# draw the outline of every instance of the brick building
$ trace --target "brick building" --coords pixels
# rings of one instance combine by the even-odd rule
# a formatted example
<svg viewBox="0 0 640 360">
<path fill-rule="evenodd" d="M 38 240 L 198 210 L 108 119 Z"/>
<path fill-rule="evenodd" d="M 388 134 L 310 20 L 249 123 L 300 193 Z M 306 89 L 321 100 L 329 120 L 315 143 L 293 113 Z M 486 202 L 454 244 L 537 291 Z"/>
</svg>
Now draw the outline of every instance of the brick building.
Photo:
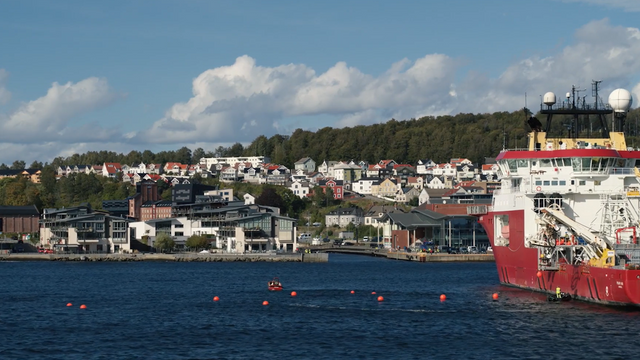
<svg viewBox="0 0 640 360">
<path fill-rule="evenodd" d="M 0 231 L 4 233 L 33 233 L 39 231 L 39 221 L 40 213 L 34 204 L 30 206 L 0 206 Z"/>
</svg>

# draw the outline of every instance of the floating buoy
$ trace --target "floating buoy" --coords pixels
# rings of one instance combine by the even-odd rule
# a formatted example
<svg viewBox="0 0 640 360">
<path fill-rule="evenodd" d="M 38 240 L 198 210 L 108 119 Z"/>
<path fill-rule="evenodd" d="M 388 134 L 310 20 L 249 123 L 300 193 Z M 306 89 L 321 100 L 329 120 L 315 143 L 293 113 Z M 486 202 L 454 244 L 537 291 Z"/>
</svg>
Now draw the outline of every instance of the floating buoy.
<svg viewBox="0 0 640 360">
<path fill-rule="evenodd" d="M 353 290 L 352 289 L 350 293 L 353 294 L 356 292 Z"/>
<path fill-rule="evenodd" d="M 297 296 L 297 292 L 296 291 L 292 291 L 291 294 L 292 298 L 293 297 Z"/>
<path fill-rule="evenodd" d="M 213 299 L 213 301 L 219 301 L 219 297 L 217 296 L 216 295 Z"/>
<path fill-rule="evenodd" d="M 498 300 L 499 296 L 499 295 L 498 293 L 494 293 L 492 296 L 493 301 L 494 300 Z"/>
<path fill-rule="evenodd" d="M 86 305 L 82 304 L 81 306 L 80 304 L 80 309 L 86 309 L 87 308 Z"/>
<path fill-rule="evenodd" d="M 70 307 L 72 306 L 72 303 L 66 303 L 68 304 L 65 306 Z"/>
<path fill-rule="evenodd" d="M 378 299 L 378 303 L 379 302 L 385 301 L 384 300 L 383 296 L 378 296 L 377 301 Z"/>
<path fill-rule="evenodd" d="M 269 302 L 265 300 L 266 301 L 263 301 L 262 305 L 264 306 L 269 305 Z"/>
<path fill-rule="evenodd" d="M 536 275 L 537 275 L 538 278 L 541 278 L 542 276 L 542 272 L 540 271 L 538 271 Z"/>
<path fill-rule="evenodd" d="M 443 301 L 447 300 L 446 299 L 446 295 L 445 294 L 441 294 L 440 296 L 440 300 Z"/>
<path fill-rule="evenodd" d="M 375 295 L 376 295 L 376 292 L 374 291 L 370 294 Z"/>
</svg>

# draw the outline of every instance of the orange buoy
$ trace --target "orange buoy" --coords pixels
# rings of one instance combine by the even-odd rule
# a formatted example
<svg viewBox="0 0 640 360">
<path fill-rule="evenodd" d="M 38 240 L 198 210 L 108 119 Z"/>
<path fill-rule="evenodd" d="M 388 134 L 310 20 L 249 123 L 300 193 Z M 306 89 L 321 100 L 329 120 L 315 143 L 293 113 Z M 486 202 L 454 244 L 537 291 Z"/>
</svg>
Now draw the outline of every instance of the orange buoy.
<svg viewBox="0 0 640 360">
<path fill-rule="evenodd" d="M 87 308 L 86 305 L 82 304 L 81 306 L 80 304 L 80 309 L 86 309 Z"/>
<path fill-rule="evenodd" d="M 72 303 L 66 303 L 68 304 L 65 306 L 70 307 L 72 306 Z"/>
<path fill-rule="evenodd" d="M 292 291 L 291 294 L 292 298 L 293 297 L 297 296 L 297 292 L 296 291 Z"/>
<path fill-rule="evenodd" d="M 540 278 L 542 277 L 542 272 L 540 271 L 538 271 L 536 275 L 539 279 Z"/>
<path fill-rule="evenodd" d="M 269 305 L 269 302 L 265 300 L 264 302 L 263 300 L 263 304 L 262 302 L 263 306 Z"/>
<path fill-rule="evenodd" d="M 216 295 L 213 299 L 213 301 L 219 301 L 219 297 L 217 296 Z"/>
<path fill-rule="evenodd" d="M 447 300 L 446 299 L 446 295 L 445 294 L 441 294 L 440 296 L 440 300 L 443 301 Z"/>
<path fill-rule="evenodd" d="M 494 300 L 498 300 L 499 296 L 499 295 L 498 293 L 494 293 L 492 296 L 493 301 Z"/>
<path fill-rule="evenodd" d="M 356 292 L 353 290 L 352 289 L 350 293 L 353 294 Z"/>
<path fill-rule="evenodd" d="M 376 295 L 376 292 L 374 291 L 370 294 L 375 295 Z"/>
<path fill-rule="evenodd" d="M 378 296 L 377 300 L 379 301 L 377 302 L 381 302 L 385 300 L 384 299 L 382 296 Z"/>
</svg>

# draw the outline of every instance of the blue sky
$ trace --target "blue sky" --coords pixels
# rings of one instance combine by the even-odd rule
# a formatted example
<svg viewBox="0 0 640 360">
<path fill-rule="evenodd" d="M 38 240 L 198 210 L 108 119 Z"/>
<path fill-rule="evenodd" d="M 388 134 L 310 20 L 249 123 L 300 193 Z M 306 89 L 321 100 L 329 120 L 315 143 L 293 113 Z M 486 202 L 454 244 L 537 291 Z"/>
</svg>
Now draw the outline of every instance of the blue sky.
<svg viewBox="0 0 640 360">
<path fill-rule="evenodd" d="M 50 160 L 56 156 L 103 149 L 121 152 L 202 147 L 209 150 L 238 141 L 248 145 L 257 135 L 289 134 L 297 128 L 310 129 L 362 125 L 426 115 L 511 111 L 523 107 L 525 91 L 532 106 L 545 91 L 564 93 L 573 84 L 588 88 L 592 79 L 603 80 L 603 94 L 619 86 L 640 94 L 640 0 L 446 1 L 275 1 L 120 1 L 98 2 L 76 1 L 0 1 L 0 162 Z"/>
</svg>

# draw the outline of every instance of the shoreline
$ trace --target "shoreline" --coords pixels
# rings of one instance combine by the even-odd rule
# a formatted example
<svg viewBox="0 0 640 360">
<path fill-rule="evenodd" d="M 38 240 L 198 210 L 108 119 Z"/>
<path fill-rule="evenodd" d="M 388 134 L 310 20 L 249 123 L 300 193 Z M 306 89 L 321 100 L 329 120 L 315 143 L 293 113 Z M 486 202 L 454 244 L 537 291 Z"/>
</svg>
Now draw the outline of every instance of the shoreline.
<svg viewBox="0 0 640 360">
<path fill-rule="evenodd" d="M 5 261 L 64 261 L 109 262 L 133 262 L 148 261 L 171 262 L 304 262 L 308 263 L 319 262 L 328 262 L 328 254 L 317 253 L 309 254 L 300 253 L 300 254 L 210 254 L 160 254 L 156 253 L 144 254 L 51 254 L 29 253 L 20 253 L 18 254 L 12 254 L 0 255 L 0 262 Z"/>
</svg>

